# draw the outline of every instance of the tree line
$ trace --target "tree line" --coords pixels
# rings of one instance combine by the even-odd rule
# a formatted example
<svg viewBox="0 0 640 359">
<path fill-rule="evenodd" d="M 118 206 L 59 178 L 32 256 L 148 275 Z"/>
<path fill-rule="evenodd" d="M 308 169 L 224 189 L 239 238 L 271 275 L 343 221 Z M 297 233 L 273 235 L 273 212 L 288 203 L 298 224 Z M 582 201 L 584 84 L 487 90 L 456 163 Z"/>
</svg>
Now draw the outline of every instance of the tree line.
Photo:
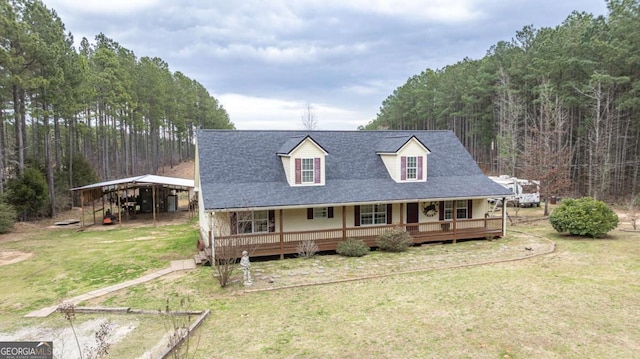
<svg viewBox="0 0 640 359">
<path fill-rule="evenodd" d="M 596 16 L 582 12 L 572 12 L 563 23 L 553 28 L 525 26 L 509 41 L 501 41 L 491 47 L 483 58 L 477 60 L 467 59 L 438 70 L 428 69 L 410 78 L 385 99 L 376 118 L 360 129 L 452 129 L 487 174 L 502 174 L 542 180 L 543 194 L 563 196 L 586 196 L 615 201 L 637 196 L 640 187 L 640 0 L 607 0 L 608 16 Z"/>
<path fill-rule="evenodd" d="M 204 86 L 180 72 L 171 72 L 167 63 L 158 57 L 137 57 L 135 53 L 102 34 L 96 35 L 93 43 L 84 37 L 76 50 L 72 34 L 66 32 L 64 24 L 54 10 L 47 8 L 40 0 L 0 0 L 0 193 L 11 199 L 22 218 L 53 215 L 58 210 L 71 205 L 69 189 L 96 181 L 148 173 L 156 174 L 163 168 L 194 157 L 194 133 L 196 128 L 234 129 L 226 111 Z"/>
</svg>

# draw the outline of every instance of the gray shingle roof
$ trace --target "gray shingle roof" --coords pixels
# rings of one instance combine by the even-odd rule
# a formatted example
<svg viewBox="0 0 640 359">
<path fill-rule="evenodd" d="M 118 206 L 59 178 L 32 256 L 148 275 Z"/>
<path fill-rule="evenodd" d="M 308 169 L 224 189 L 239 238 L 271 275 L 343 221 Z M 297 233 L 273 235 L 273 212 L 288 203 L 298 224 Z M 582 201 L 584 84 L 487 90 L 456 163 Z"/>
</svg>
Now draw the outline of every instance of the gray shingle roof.
<svg viewBox="0 0 640 359">
<path fill-rule="evenodd" d="M 412 136 L 402 135 L 392 135 L 383 138 L 376 146 L 376 153 L 394 153 L 398 152 L 401 148 L 415 136 L 411 135 Z M 423 142 L 421 143 L 424 147 L 428 149 Z M 417 137 L 416 139 L 421 142 Z"/>
<path fill-rule="evenodd" d="M 328 205 L 416 200 L 464 198 L 498 197 L 508 195 L 512 193 L 485 176 L 452 131 L 254 131 L 198 130 L 199 167 L 204 208 L 210 210 L 245 208 Z M 281 160 L 277 154 L 304 139 L 308 135 L 327 152 L 325 170 L 326 186 L 291 187 L 287 182 Z M 395 146 L 400 138 L 403 145 L 413 135 L 431 151 L 427 161 L 427 182 L 397 183 L 391 178 L 378 154 L 382 143 L 387 151 L 389 146 Z"/>
<path fill-rule="evenodd" d="M 280 148 L 277 153 L 278 154 L 283 155 L 287 155 L 289 154 L 306 139 L 310 137 L 312 141 L 314 139 L 308 135 L 304 136 L 300 136 L 290 137 Z M 320 145 L 316 143 L 322 150 L 326 152 L 326 150 Z"/>
</svg>

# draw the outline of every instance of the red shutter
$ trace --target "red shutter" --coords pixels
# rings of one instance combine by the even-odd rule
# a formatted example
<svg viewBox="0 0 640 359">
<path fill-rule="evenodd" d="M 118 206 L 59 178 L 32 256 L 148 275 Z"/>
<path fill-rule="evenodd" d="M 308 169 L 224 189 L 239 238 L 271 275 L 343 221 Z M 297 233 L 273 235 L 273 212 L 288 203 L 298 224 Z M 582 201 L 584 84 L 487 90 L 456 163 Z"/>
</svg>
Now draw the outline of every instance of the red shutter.
<svg viewBox="0 0 640 359">
<path fill-rule="evenodd" d="M 387 224 L 392 224 L 393 222 L 392 209 L 393 205 L 391 204 L 387 204 L 386 213 Z"/>
<path fill-rule="evenodd" d="M 301 167 L 302 167 L 301 159 L 297 158 L 296 160 L 295 158 L 295 183 L 297 184 L 301 184 L 302 180 L 302 171 Z"/>
<path fill-rule="evenodd" d="M 310 220 L 314 218 L 314 212 L 313 208 L 307 208 L 307 219 Z"/>
<path fill-rule="evenodd" d="M 407 161 L 405 156 L 402 156 L 401 159 L 401 180 L 406 180 L 406 171 Z"/>
<path fill-rule="evenodd" d="M 275 232 L 275 210 L 269 210 L 268 213 L 268 219 L 269 223 L 268 224 L 269 232 Z"/>
<path fill-rule="evenodd" d="M 237 234 L 237 216 L 236 212 L 233 212 L 229 214 L 230 218 L 230 233 L 233 235 Z"/>
<path fill-rule="evenodd" d="M 355 207 L 354 205 L 354 226 L 360 226 L 360 206 L 356 205 Z"/>
<path fill-rule="evenodd" d="M 321 171 L 320 162 L 321 164 L 320 158 L 314 158 L 314 183 L 320 183 L 321 181 Z"/>
<path fill-rule="evenodd" d="M 420 156 L 418 157 L 417 158 L 417 164 L 418 170 L 417 168 L 418 173 L 417 174 L 417 178 L 418 180 L 422 180 L 423 178 L 423 158 L 424 157 Z"/>
<path fill-rule="evenodd" d="M 474 202 L 470 199 L 469 198 L 467 205 L 468 209 L 468 213 L 467 218 L 472 219 L 472 211 L 473 213 L 472 202 Z"/>
</svg>

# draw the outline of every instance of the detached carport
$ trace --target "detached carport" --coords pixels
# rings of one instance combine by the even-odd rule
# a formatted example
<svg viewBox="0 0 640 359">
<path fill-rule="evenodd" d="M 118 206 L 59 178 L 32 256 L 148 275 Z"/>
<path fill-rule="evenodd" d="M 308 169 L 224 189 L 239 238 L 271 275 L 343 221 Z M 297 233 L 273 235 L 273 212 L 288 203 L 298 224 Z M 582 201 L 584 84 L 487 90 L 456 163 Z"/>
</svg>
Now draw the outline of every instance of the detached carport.
<svg viewBox="0 0 640 359">
<path fill-rule="evenodd" d="M 123 207 L 142 212 L 153 213 L 153 221 L 155 226 L 157 213 L 162 203 L 163 212 L 170 212 L 175 204 L 175 211 L 178 205 L 177 192 L 188 192 L 189 206 L 189 212 L 195 208 L 191 203 L 195 200 L 194 191 L 194 180 L 180 178 L 159 176 L 147 174 L 145 175 L 114 180 L 97 183 L 71 189 L 72 192 L 79 192 L 82 212 L 81 226 L 85 227 L 84 204 L 90 201 L 93 207 L 93 224 L 96 224 L 96 200 L 102 199 L 102 206 L 103 218 L 105 213 L 105 198 L 109 197 L 111 205 L 117 203 L 118 213 L 118 223 L 122 222 Z M 129 194 L 132 191 L 138 192 L 133 203 Z"/>
</svg>

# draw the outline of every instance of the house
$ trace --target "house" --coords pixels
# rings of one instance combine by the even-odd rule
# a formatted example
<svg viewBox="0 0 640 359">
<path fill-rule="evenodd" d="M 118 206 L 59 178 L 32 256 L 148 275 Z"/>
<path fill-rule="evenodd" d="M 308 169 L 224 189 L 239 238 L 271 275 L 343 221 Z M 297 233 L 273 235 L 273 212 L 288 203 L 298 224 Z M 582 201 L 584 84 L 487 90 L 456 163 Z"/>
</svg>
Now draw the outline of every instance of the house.
<svg viewBox="0 0 640 359">
<path fill-rule="evenodd" d="M 239 243 L 252 246 L 252 256 L 263 256 L 295 254 L 300 241 L 313 240 L 321 250 L 335 250 L 338 243 L 347 238 L 361 238 L 372 248 L 378 235 L 398 225 L 411 234 L 415 243 L 450 241 L 503 236 L 506 228 L 505 212 L 498 218 L 488 217 L 488 198 L 509 196 L 512 192 L 486 177 L 452 131 L 256 131 L 200 130 L 197 134 L 197 149 L 195 179 L 199 210 L 201 244 L 216 251 L 216 246 L 234 239 Z"/>
</svg>

